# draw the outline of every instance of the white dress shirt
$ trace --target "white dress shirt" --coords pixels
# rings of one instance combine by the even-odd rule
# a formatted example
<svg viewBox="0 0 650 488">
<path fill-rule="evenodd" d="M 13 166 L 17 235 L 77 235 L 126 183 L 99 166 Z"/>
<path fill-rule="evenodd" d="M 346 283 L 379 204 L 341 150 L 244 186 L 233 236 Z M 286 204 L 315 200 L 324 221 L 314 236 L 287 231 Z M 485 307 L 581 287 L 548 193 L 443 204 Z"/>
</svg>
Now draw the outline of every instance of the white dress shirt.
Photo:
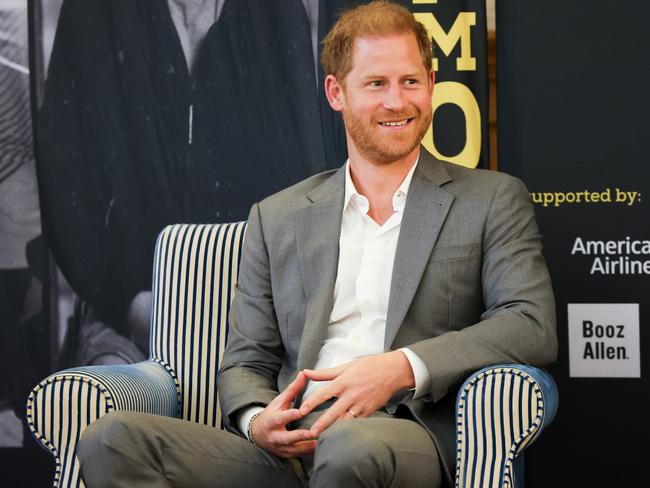
<svg viewBox="0 0 650 488">
<path fill-rule="evenodd" d="M 416 161 L 393 196 L 392 202 L 394 212 L 384 224 L 380 225 L 368 215 L 369 203 L 366 197 L 358 193 L 351 178 L 349 161 L 346 165 L 345 193 L 339 247 L 339 258 L 334 293 L 334 303 L 328 324 L 326 338 L 313 369 L 323 369 L 337 366 L 361 357 L 383 353 L 387 312 L 394 259 L 409 186 L 418 161 Z M 430 379 L 427 369 L 419 357 L 410 350 L 403 348 L 413 370 L 416 382 L 414 397 L 425 395 L 430 385 Z M 304 400 L 328 382 L 309 382 L 303 396 Z"/>
<path fill-rule="evenodd" d="M 349 161 L 346 165 L 345 191 L 339 247 L 339 258 L 334 293 L 334 302 L 327 329 L 326 338 L 312 370 L 335 367 L 361 357 L 383 353 L 387 312 L 393 266 L 402 217 L 411 180 L 417 165 L 416 161 L 393 196 L 392 204 L 394 212 L 384 224 L 380 225 L 368 216 L 369 203 L 366 197 L 358 193 L 351 178 Z M 402 348 L 412 368 L 415 379 L 414 399 L 427 394 L 430 386 L 430 376 L 422 360 L 413 352 L 406 348 Z M 241 432 L 245 433 L 250 419 L 262 407 L 250 407 L 239 414 L 238 425 Z M 328 382 L 315 382 L 309 381 L 302 399 L 307 398 Z"/>
</svg>

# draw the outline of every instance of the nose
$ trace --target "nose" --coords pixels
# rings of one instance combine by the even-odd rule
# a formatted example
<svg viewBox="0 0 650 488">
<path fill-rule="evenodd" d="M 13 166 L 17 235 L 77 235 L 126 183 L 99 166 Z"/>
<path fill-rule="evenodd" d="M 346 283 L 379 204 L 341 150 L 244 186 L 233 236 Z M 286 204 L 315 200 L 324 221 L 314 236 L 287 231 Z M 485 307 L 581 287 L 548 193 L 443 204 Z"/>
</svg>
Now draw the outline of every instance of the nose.
<svg viewBox="0 0 650 488">
<path fill-rule="evenodd" d="M 402 87 L 397 84 L 388 87 L 385 93 L 383 104 L 385 108 L 389 110 L 398 112 L 402 110 L 405 106 L 405 102 L 404 95 L 402 91 Z"/>
</svg>

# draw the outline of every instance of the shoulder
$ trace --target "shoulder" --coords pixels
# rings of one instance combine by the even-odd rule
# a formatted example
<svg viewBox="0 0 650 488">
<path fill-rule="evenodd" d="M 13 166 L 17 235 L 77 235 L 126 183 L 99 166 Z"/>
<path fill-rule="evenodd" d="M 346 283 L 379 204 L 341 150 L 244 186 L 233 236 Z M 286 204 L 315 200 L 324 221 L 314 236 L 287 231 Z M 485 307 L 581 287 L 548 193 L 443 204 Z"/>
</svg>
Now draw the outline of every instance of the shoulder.
<svg viewBox="0 0 650 488">
<path fill-rule="evenodd" d="M 430 183 L 429 188 L 434 191 L 441 191 L 453 197 L 453 209 L 454 213 L 470 214 L 476 217 L 488 218 L 492 210 L 507 207 L 532 207 L 531 197 L 524 184 L 517 178 L 497 171 L 480 169 L 472 169 L 455 164 L 438 160 L 428 154 L 420 161 L 424 163 L 419 171 L 421 178 Z"/>
<path fill-rule="evenodd" d="M 440 186 L 451 193 L 456 193 L 460 192 L 474 194 L 492 193 L 497 188 L 502 187 L 523 186 L 520 180 L 507 174 L 491 170 L 470 168 L 438 159 L 432 155 L 423 147 L 421 151 L 419 164 L 416 172 L 435 185 Z"/>
<path fill-rule="evenodd" d="M 433 164 L 439 165 L 438 171 L 449 175 L 440 186 L 445 191 L 451 194 L 456 198 L 485 201 L 493 199 L 496 194 L 511 194 L 530 199 L 528 190 L 521 180 L 508 174 L 498 171 L 482 169 L 474 169 L 443 161 L 435 160 Z"/>
<path fill-rule="evenodd" d="M 266 198 L 259 202 L 260 211 L 264 214 L 270 213 L 279 217 L 295 210 L 295 209 L 303 207 L 309 203 L 309 198 L 315 191 L 328 188 L 338 188 L 337 175 L 340 176 L 341 167 L 340 169 L 326 171 L 310 177 L 280 191 Z"/>
<path fill-rule="evenodd" d="M 464 187 L 468 186 L 479 190 L 492 192 L 500 188 L 511 188 L 518 187 L 525 188 L 521 180 L 508 174 L 502 172 L 477 168 L 473 169 L 451 163 L 443 162 L 447 171 L 455 184 L 460 187 Z"/>
<path fill-rule="evenodd" d="M 311 205 L 314 198 L 320 198 L 338 191 L 343 195 L 345 172 L 340 169 L 332 170 L 317 174 L 299 182 L 265 198 L 252 206 L 248 221 L 255 227 L 259 226 L 262 233 L 268 238 L 276 238 L 287 232 L 293 226 L 300 211 Z"/>
<path fill-rule="evenodd" d="M 267 205 L 275 205 L 279 203 L 284 203 L 290 200 L 305 197 L 314 190 L 322 185 L 334 176 L 340 169 L 336 169 L 319 173 L 286 188 L 266 198 L 260 202 L 260 204 Z"/>
</svg>

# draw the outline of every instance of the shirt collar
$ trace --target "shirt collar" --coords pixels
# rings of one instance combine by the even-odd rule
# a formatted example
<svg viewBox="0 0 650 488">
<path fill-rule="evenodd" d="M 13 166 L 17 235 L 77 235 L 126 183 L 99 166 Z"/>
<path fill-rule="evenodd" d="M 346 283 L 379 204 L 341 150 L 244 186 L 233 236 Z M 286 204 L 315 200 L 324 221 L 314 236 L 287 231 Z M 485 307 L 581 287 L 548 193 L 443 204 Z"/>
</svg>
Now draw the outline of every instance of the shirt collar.
<svg viewBox="0 0 650 488">
<path fill-rule="evenodd" d="M 367 214 L 368 208 L 368 202 L 365 196 L 359 194 L 352 180 L 350 172 L 349 158 L 346 162 L 345 179 L 345 190 L 343 211 L 345 211 L 353 198 L 354 198 L 362 211 Z M 419 161 L 419 155 L 418 157 L 400 185 L 393 195 L 393 209 L 396 211 L 402 211 L 405 205 L 406 199 L 412 178 Z"/>
</svg>

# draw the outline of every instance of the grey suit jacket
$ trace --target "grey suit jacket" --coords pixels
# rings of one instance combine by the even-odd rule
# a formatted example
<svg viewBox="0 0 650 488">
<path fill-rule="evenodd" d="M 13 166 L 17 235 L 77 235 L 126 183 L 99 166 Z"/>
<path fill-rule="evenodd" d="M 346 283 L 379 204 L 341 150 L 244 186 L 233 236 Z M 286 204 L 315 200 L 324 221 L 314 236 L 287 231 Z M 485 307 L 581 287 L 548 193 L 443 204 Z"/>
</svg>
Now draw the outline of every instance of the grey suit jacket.
<svg viewBox="0 0 650 488">
<path fill-rule="evenodd" d="M 428 429 L 441 455 L 447 480 L 451 480 L 455 459 L 453 410 L 456 388 L 471 372 L 490 364 L 510 362 L 544 365 L 556 357 L 555 308 L 549 275 L 541 253 L 540 237 L 528 191 L 518 179 L 496 172 L 469 169 L 436 160 L 423 149 L 409 189 L 399 237 L 392 276 L 385 337 L 385 351 L 407 346 L 423 360 L 432 379 L 430 394 L 423 399 L 404 401 L 404 415 L 412 415 Z M 314 176 L 252 206 L 235 296 L 231 310 L 229 340 L 223 359 L 219 379 L 221 408 L 228 427 L 234 429 L 234 413 L 247 406 L 268 404 L 295 376 L 300 369 L 313 367 L 324 338 L 333 303 L 344 193 L 345 172 L 344 168 Z"/>
</svg>

